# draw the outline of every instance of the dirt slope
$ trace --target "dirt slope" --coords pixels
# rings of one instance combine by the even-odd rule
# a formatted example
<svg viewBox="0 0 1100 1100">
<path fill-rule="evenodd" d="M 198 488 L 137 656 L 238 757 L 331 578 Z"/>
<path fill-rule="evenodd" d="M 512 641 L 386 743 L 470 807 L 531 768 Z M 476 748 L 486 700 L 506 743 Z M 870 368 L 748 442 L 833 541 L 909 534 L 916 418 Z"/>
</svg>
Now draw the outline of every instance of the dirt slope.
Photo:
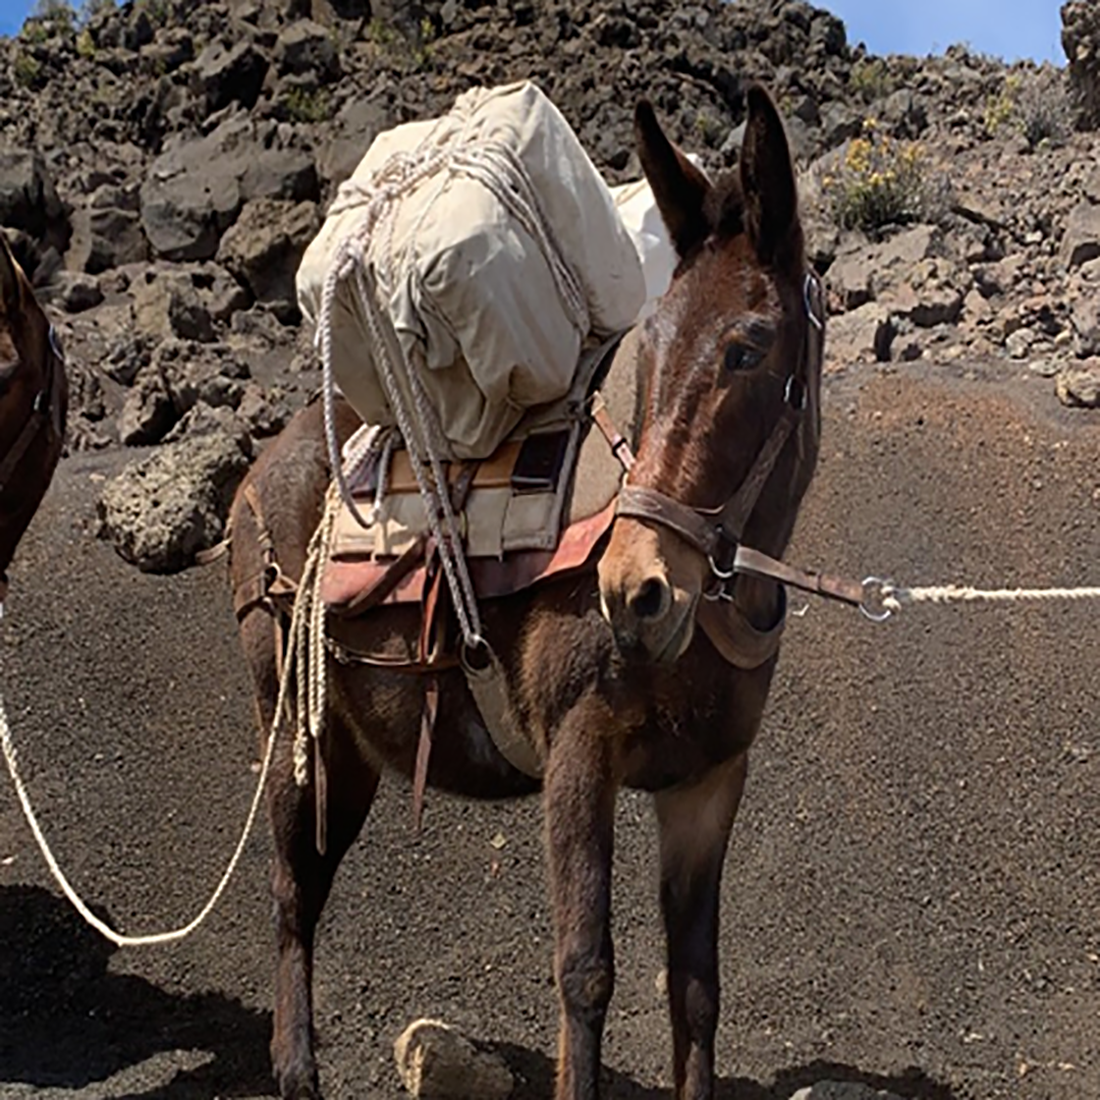
<svg viewBox="0 0 1100 1100">
<path fill-rule="evenodd" d="M 1100 885 L 1095 857 L 1100 816 L 1100 686 L 1095 606 L 916 611 L 878 628 L 842 608 L 817 603 L 791 625 L 726 873 L 723 944 L 722 1100 L 786 1100 L 800 1085 L 831 1076 L 932 1100 L 1075 1100 L 1100 1094 Z M 126 930 L 150 929 L 191 915 L 221 871 L 250 797 L 255 746 L 249 701 L 220 566 L 164 578 L 138 574 L 90 534 L 97 481 L 119 465 L 121 451 L 67 458 L 20 555 L 0 642 L 0 685 L 33 793 L 68 872 Z M 789 558 L 852 573 L 885 572 L 906 583 L 1095 583 L 1100 533 L 1100 425 L 1087 413 L 1062 409 L 1041 379 L 1000 367 L 993 385 L 982 370 L 866 368 L 828 377 L 824 459 Z M 519 1098 L 549 1097 L 556 1016 L 536 803 L 487 808 L 431 798 L 423 836 L 410 833 L 408 793 L 392 783 L 343 869 L 325 917 L 316 981 L 323 1081 L 331 1098 L 399 1098 L 389 1047 L 402 1024 L 420 1013 L 438 1014 L 499 1047 L 520 1076 Z M 6 780 L 0 788 L 0 1089 L 3 1099 L 267 1097 L 271 940 L 262 831 L 214 919 L 190 941 L 171 949 L 113 952 L 81 926 L 50 885 Z M 615 902 L 619 976 L 605 1054 L 611 1100 L 656 1100 L 667 1081 L 668 1037 L 657 981 L 662 962 L 649 808 L 630 795 L 620 805 Z"/>
</svg>

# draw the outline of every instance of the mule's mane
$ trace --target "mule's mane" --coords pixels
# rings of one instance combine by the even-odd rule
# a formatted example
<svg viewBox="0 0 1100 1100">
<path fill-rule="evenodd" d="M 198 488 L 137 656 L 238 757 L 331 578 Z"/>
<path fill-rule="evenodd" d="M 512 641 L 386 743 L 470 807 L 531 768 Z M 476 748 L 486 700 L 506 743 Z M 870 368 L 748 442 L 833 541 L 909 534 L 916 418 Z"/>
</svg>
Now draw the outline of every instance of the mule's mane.
<svg viewBox="0 0 1100 1100">
<path fill-rule="evenodd" d="M 746 199 L 737 169 L 728 169 L 721 173 L 705 197 L 703 211 L 706 222 L 716 243 L 722 245 L 747 232 L 756 239 L 761 231 L 761 226 L 753 222 L 761 216 L 760 209 L 752 209 Z M 797 269 L 804 266 L 804 239 L 802 227 L 797 218 L 785 240 L 777 243 L 776 253 L 771 266 L 782 269 L 792 265 Z"/>
<path fill-rule="evenodd" d="M 705 199 L 704 212 L 707 222 L 720 242 L 727 241 L 745 232 L 745 203 L 739 175 L 736 170 L 730 169 L 721 173 Z"/>
</svg>

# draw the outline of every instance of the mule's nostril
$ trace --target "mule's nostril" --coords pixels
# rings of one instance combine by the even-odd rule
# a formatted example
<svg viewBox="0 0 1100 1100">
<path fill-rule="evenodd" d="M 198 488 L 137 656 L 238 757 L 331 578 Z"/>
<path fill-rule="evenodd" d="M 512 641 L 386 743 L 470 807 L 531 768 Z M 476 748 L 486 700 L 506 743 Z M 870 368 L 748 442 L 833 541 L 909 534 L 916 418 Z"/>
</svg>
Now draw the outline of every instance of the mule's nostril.
<svg viewBox="0 0 1100 1100">
<path fill-rule="evenodd" d="M 668 595 L 668 587 L 663 581 L 657 578 L 648 578 L 640 587 L 630 601 L 630 609 L 639 620 L 653 620 L 661 617 L 667 609 Z"/>
</svg>

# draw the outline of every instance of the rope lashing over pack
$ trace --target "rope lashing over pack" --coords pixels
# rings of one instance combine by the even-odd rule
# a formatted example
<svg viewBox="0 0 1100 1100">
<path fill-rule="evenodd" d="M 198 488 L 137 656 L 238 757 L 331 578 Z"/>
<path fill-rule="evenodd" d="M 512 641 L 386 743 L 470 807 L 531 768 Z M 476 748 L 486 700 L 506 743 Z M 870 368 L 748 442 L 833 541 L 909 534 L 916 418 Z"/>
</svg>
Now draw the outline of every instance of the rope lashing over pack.
<svg viewBox="0 0 1100 1100">
<path fill-rule="evenodd" d="M 382 384 L 409 456 L 467 648 L 484 646 L 476 597 L 465 558 L 458 521 L 451 501 L 443 459 L 447 452 L 437 416 L 414 367 L 410 365 L 379 295 L 379 276 L 367 254 L 374 234 L 383 234 L 390 257 L 394 217 L 402 197 L 434 176 L 464 175 L 476 180 L 491 192 L 542 251 L 559 294 L 579 332 L 589 331 L 590 315 L 584 290 L 555 240 L 524 165 L 515 151 L 500 142 L 470 140 L 461 132 L 445 144 L 433 146 L 431 136 L 414 152 L 396 152 L 364 185 L 352 179 L 343 183 L 329 214 L 355 210 L 358 219 L 339 243 L 324 283 L 316 334 L 322 362 L 325 433 L 335 484 L 351 515 L 365 528 L 375 520 L 384 494 L 385 471 L 396 440 L 381 432 L 370 437 L 360 458 L 379 461 L 379 478 L 372 515 L 364 519 L 349 491 L 335 426 L 332 320 L 338 289 L 351 280 L 368 329 Z"/>
</svg>

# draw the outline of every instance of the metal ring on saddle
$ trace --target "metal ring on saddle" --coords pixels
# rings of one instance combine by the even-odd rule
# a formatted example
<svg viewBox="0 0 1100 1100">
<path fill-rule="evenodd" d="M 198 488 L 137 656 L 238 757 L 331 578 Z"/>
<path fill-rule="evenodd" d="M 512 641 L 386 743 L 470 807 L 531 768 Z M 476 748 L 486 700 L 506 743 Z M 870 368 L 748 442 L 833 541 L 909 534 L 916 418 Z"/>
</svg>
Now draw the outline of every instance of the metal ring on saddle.
<svg viewBox="0 0 1100 1100">
<path fill-rule="evenodd" d="M 460 664 L 466 673 L 481 674 L 492 664 L 491 650 L 487 641 L 480 634 L 474 633 L 468 638 L 463 638 L 458 647 Z M 483 655 L 486 659 L 476 663 L 473 658 L 475 653 Z"/>
</svg>

